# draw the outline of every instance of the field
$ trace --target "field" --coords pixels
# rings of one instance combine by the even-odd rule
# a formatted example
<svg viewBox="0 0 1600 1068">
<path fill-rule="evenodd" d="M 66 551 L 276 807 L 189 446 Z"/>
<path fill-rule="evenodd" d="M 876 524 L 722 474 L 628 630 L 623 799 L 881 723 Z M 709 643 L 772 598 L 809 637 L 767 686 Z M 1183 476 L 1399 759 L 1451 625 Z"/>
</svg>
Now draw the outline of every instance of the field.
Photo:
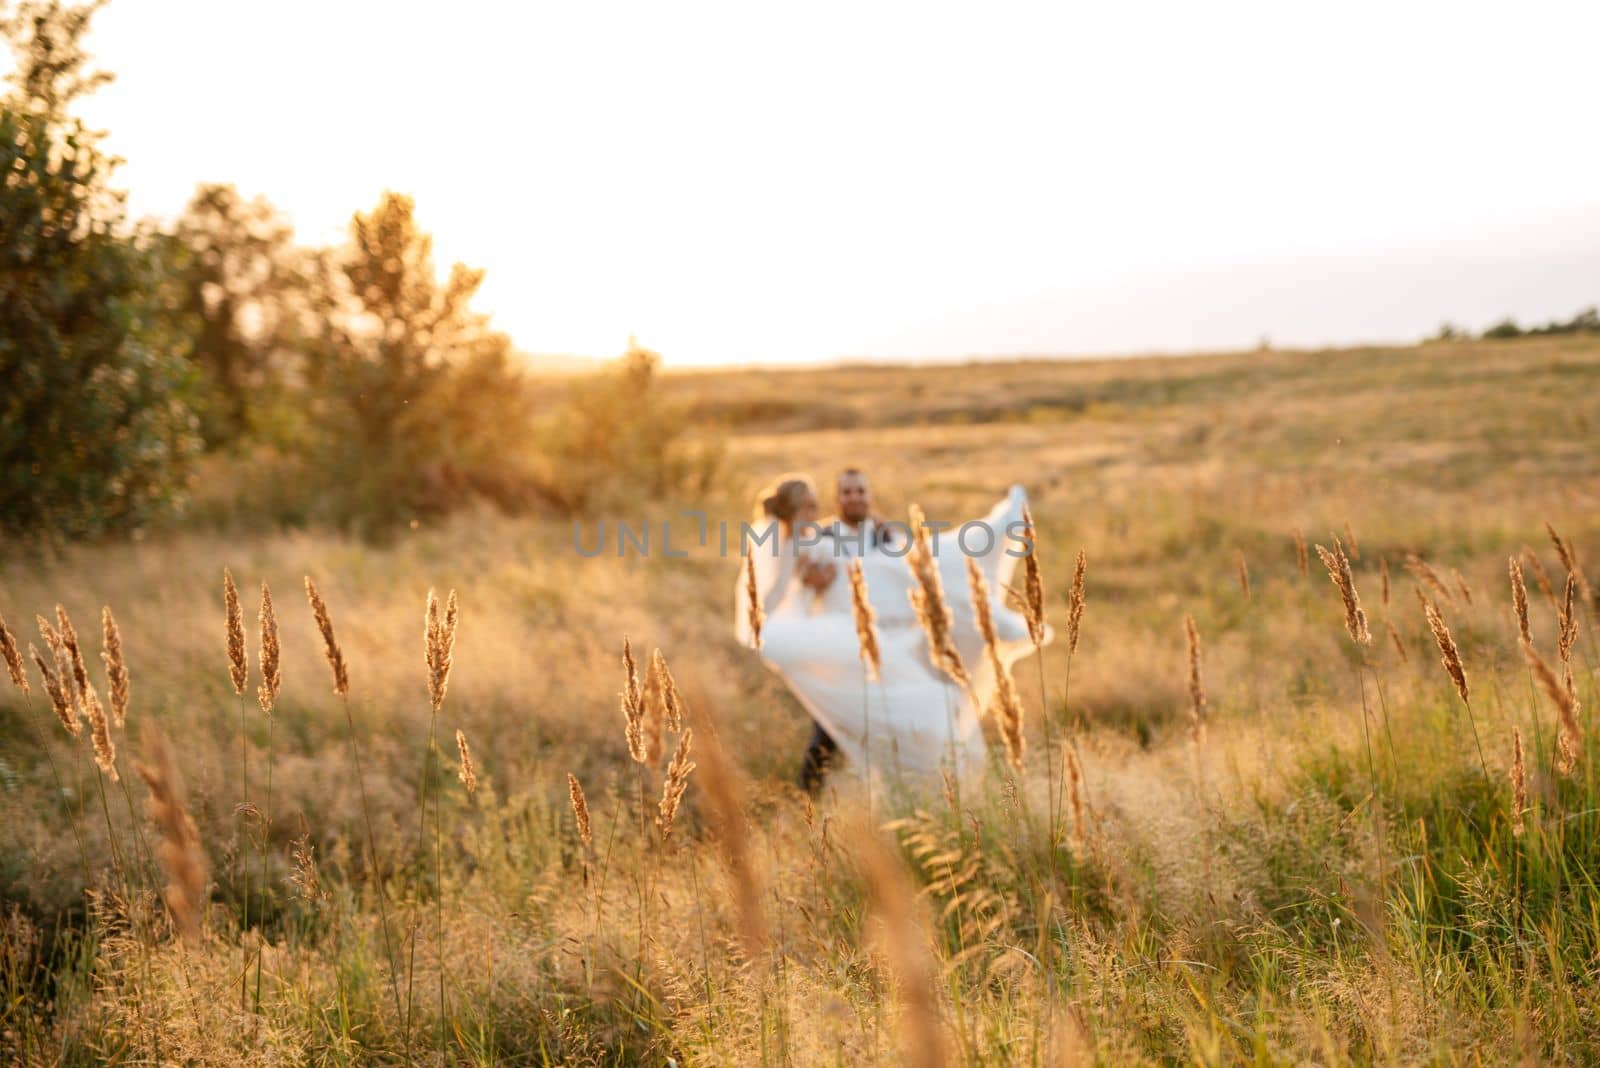
<svg viewBox="0 0 1600 1068">
<path fill-rule="evenodd" d="M 577 554 L 569 519 L 462 514 L 377 547 L 323 531 L 262 531 L 250 519 L 2 562 L 0 610 L 24 653 L 59 601 L 74 622 L 102 697 L 101 606 L 114 611 L 131 679 L 126 728 L 111 728 L 120 780 L 99 774 L 88 740 L 67 737 L 30 662 L 31 698 L 0 680 L 0 890 L 8 909 L 0 942 L 0 1048 L 25 1063 L 560 1064 L 1593 1063 L 1600 1059 L 1600 749 L 1588 713 L 1600 700 L 1600 605 L 1574 580 L 1569 771 L 1557 773 L 1564 568 L 1547 522 L 1600 583 L 1600 343 L 1570 339 L 1094 362 L 1041 361 L 668 375 L 666 392 L 727 448 L 726 470 L 705 500 L 647 501 L 607 521 L 672 523 L 681 558 Z M 1050 621 L 1063 635 L 1075 553 L 1087 555 L 1086 611 L 1076 652 L 1061 638 L 1018 668 L 1028 746 L 1020 775 L 998 760 L 978 789 L 909 783 L 873 800 L 844 772 L 813 806 L 793 785 L 810 721 L 730 630 L 737 562 L 680 538 L 686 508 L 738 523 L 757 487 L 787 469 L 807 470 L 825 487 L 847 463 L 867 470 L 885 515 L 975 516 L 1019 480 L 1033 498 Z M 660 647 L 688 703 L 697 766 L 666 839 L 654 822 L 674 736 L 651 768 L 631 762 L 618 706 L 625 635 L 643 663 Z M 432 758 L 424 615 L 429 591 L 457 593 L 461 619 Z M 282 636 L 282 685 L 270 717 L 257 706 L 260 583 L 271 586 Z M 206 867 L 193 936 L 160 898 L 163 858 L 192 873 L 198 850 Z M 241 697 L 228 676 L 223 569 L 241 588 L 250 674 Z M 1343 541 L 1373 642 L 1353 643 L 1341 594 L 1317 555 Z M 1526 568 L 1532 644 L 1557 677 L 1548 695 L 1520 652 L 1507 560 Z M 199 838 L 188 844 L 181 818 L 153 822 L 135 760 L 180 791 Z M 308 575 L 325 598 L 350 679 L 341 699 L 303 590 Z M 1414 587 L 1435 604 L 1460 653 L 1466 700 L 1447 671 Z M 1184 617 L 1198 634 L 1204 718 L 1193 711 Z M 569 772 L 586 792 L 593 843 L 582 842 L 569 801 Z M 457 729 L 474 753 L 476 793 L 458 779 Z M 1063 787 L 1069 748 L 1081 758 L 1082 785 Z M 1525 805 L 1513 800 L 1518 738 Z M 215 473 L 247 489 L 249 470 Z"/>
</svg>

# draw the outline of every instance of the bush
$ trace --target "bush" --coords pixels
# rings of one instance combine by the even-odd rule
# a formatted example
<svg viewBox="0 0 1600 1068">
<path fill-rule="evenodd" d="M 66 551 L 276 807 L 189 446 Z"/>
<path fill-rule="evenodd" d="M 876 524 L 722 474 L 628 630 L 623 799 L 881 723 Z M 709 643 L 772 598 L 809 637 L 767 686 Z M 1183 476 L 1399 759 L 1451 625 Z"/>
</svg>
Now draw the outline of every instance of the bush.
<svg viewBox="0 0 1600 1068">
<path fill-rule="evenodd" d="M 12 539 L 79 537 L 138 528 L 180 497 L 189 460 L 198 445 L 188 399 L 193 381 L 175 346 L 158 257 L 152 248 L 117 234 L 121 211 L 105 185 L 113 164 L 79 125 L 6 105 L 0 116 L 0 296 L 0 380 L 8 384 L 0 401 L 0 533 Z"/>
</svg>

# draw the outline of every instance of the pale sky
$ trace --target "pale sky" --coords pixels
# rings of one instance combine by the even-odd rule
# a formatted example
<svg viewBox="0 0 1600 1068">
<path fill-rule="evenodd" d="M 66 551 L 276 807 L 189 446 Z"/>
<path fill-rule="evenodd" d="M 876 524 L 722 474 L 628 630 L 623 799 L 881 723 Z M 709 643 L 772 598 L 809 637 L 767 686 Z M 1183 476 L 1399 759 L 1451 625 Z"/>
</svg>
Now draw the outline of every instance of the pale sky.
<svg viewBox="0 0 1600 1068">
<path fill-rule="evenodd" d="M 370 208 L 385 187 L 412 194 L 440 257 L 488 269 L 477 305 L 525 351 L 615 355 L 631 333 L 675 363 L 1200 350 L 1253 345 L 1264 334 L 1281 346 L 1420 338 L 1448 318 L 1477 329 L 1506 314 L 1543 321 L 1600 300 L 1600 3 L 1207 3 L 961 4 L 585 3 L 116 0 L 98 16 L 89 47 L 118 80 L 80 108 L 128 161 L 119 174 L 135 214 L 174 215 L 201 181 L 229 181 L 280 206 L 308 244 L 339 241 L 352 211 Z"/>
</svg>

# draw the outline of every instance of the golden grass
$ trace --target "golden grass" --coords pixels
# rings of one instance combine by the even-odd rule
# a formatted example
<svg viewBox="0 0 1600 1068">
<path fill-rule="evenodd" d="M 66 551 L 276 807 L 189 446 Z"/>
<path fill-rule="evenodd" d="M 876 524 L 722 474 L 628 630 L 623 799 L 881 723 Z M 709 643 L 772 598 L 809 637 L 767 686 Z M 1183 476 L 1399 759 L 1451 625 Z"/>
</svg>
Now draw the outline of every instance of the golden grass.
<svg viewBox="0 0 1600 1068">
<path fill-rule="evenodd" d="M 476 793 L 478 783 L 477 778 L 476 768 L 466 736 L 462 730 L 458 728 L 455 733 L 459 762 L 458 777 L 470 798 Z"/>
<path fill-rule="evenodd" d="M 1439 651 L 1441 662 L 1462 701 L 1467 703 L 1470 699 L 1470 689 L 1461 656 L 1447 623 L 1433 602 L 1423 599 L 1422 605 L 1428 625 Z"/>
<path fill-rule="evenodd" d="M 928 814 L 932 864 L 915 857 L 908 904 L 931 972 L 925 1030 L 959 1064 L 1041 1063 L 1074 1044 L 1094 1063 L 1589 1063 L 1596 1053 L 1587 890 L 1572 865 L 1594 842 L 1587 776 L 1543 777 L 1549 762 L 1591 760 L 1569 725 L 1540 737 L 1522 666 L 1506 559 L 1549 513 L 1571 549 L 1593 556 L 1600 486 L 1578 422 L 1600 413 L 1569 381 L 1600 367 L 1600 353 L 1542 344 L 1311 358 L 1292 354 L 1107 365 L 1000 365 L 987 375 L 893 369 L 706 379 L 708 401 L 775 391 L 860 421 L 791 434 L 746 426 L 730 436 L 731 477 L 691 504 L 738 513 L 751 485 L 802 451 L 820 466 L 865 459 L 885 511 L 916 498 L 943 519 L 980 514 L 1023 462 L 1046 553 L 1079 546 L 1097 558 L 1097 622 L 1076 641 L 1067 588 L 1064 640 L 1039 652 L 1055 690 L 1023 696 L 1029 742 L 1062 707 L 1069 661 L 1071 709 L 1092 723 L 1056 763 L 1031 746 L 1022 767 L 953 797 L 876 792 L 884 817 Z M 382 898 L 445 903 L 441 959 L 416 953 L 421 990 L 448 974 L 447 1059 L 468 1063 L 900 1063 L 905 989 L 878 932 L 880 908 L 853 858 L 859 800 L 846 771 L 811 812 L 787 784 L 809 725 L 775 678 L 727 637 L 734 560 L 572 559 L 570 523 L 476 514 L 372 547 L 324 532 L 155 534 L 143 543 L 71 548 L 58 560 L 0 570 L 0 602 L 16 616 L 60 598 L 76 617 L 114 603 L 125 661 L 139 677 L 140 720 L 168 723 L 213 875 L 198 942 L 151 939 L 149 905 L 122 913 L 83 968 L 53 976 L 51 1002 L 8 1001 L 24 1061 L 93 1063 L 106 1049 L 146 1063 L 405 1063 L 402 1019 L 388 1004 Z M 369 774 L 342 765 L 316 662 L 328 645 L 309 616 L 281 620 L 281 681 L 272 718 L 247 725 L 249 750 L 277 723 L 280 806 L 244 931 L 230 855 L 241 742 L 220 709 L 213 581 L 246 536 L 252 568 L 274 585 L 315 573 L 341 608 L 342 655 L 364 680 L 347 704 Z M 1493 786 L 1467 785 L 1436 674 L 1399 651 L 1427 637 L 1420 617 L 1376 611 L 1392 641 L 1352 651 L 1332 616 L 1334 590 L 1307 587 L 1291 532 L 1343 526 L 1362 537 L 1351 583 L 1368 586 L 1413 551 L 1449 578 L 1456 652 L 1479 694 Z M 418 694 L 432 669 L 415 661 L 415 610 L 433 578 L 471 604 L 473 622 L 448 684 L 481 784 L 471 800 L 446 789 L 443 888 L 416 848 Z M 667 649 L 690 705 L 695 768 L 674 812 L 669 849 L 633 819 L 635 769 L 615 720 L 615 638 Z M 83 897 L 68 822 L 82 788 L 71 772 L 87 741 L 56 733 L 65 789 L 56 787 L 31 736 L 7 738 L 8 855 L 20 859 L 7 894 L 38 922 Z M 1556 689 L 1535 678 L 1539 702 L 1593 694 L 1595 665 L 1575 580 L 1573 609 L 1529 613 Z M 1353 704 L 1377 685 L 1394 724 L 1397 767 L 1369 801 Z M 1171 626 L 1187 610 L 1203 630 L 1207 744 L 1188 744 L 1184 655 Z M 1049 770 L 1062 776 L 1078 849 L 1053 848 L 1021 815 Z M 141 813 L 111 820 L 137 887 Z M 260 1016 L 238 1002 L 244 953 L 264 972 Z M 104 887 L 110 829 L 88 829 L 91 874 Z M 589 786 L 581 833 L 560 832 L 579 777 Z M 1246 607 L 1219 553 L 1246 555 L 1251 601 Z M 1569 661 L 1557 662 L 1560 614 L 1577 620 Z M 362 793 L 369 793 L 376 849 L 362 849 Z M 412 1030 L 428 1036 L 441 1020 L 427 997 Z M 967 424 L 921 418 L 941 406 L 975 413 Z M 0 700 L 0 714 L 19 724 L 21 696 Z M 1449 407 L 1461 429 L 1416 414 Z M 1537 583 L 1537 553 L 1518 562 Z"/>
<path fill-rule="evenodd" d="M 989 586 L 975 560 L 968 556 L 966 565 L 976 627 L 983 640 L 986 654 L 995 682 L 995 689 L 991 699 L 990 709 L 1004 744 L 1007 760 L 1016 771 L 1021 772 L 1026 744 L 1023 732 L 1023 706 L 1009 668 L 1002 659 L 992 613 Z"/>
<path fill-rule="evenodd" d="M 1372 637 L 1356 586 L 1350 560 L 1338 538 L 1333 538 L 1335 548 L 1331 551 L 1319 544 L 1316 550 L 1339 593 L 1344 607 L 1346 632 L 1357 646 L 1371 645 Z"/>
<path fill-rule="evenodd" d="M 14 637 L 2 615 L 0 615 L 0 655 L 4 658 L 12 683 L 26 695 L 32 692 L 26 676 L 23 661 Z"/>
<path fill-rule="evenodd" d="M 307 597 L 324 644 L 324 652 L 333 676 L 333 694 L 345 697 L 349 691 L 349 679 L 342 649 L 335 634 L 330 614 L 312 579 L 306 575 L 304 582 Z"/>
<path fill-rule="evenodd" d="M 282 685 L 281 668 L 281 649 L 276 615 L 268 584 L 263 580 L 260 592 L 261 596 L 258 614 L 258 622 L 260 629 L 259 664 L 262 681 L 258 688 L 258 703 L 265 714 L 271 714 Z"/>
<path fill-rule="evenodd" d="M 224 594 L 226 647 L 229 664 L 230 678 L 236 694 L 243 695 L 247 684 L 248 672 L 248 662 L 242 609 L 235 583 L 230 570 L 224 568 Z"/>
<path fill-rule="evenodd" d="M 870 602 L 863 566 L 860 560 L 851 560 L 847 570 L 851 590 L 853 619 L 857 637 L 859 655 L 869 680 L 879 679 L 881 668 L 881 657 L 876 624 L 876 613 Z"/>
<path fill-rule="evenodd" d="M 207 885 L 207 865 L 197 829 L 187 809 L 178 771 L 165 738 L 160 732 L 149 732 L 146 747 L 148 763 L 134 760 L 134 768 L 149 790 L 148 811 L 161 836 L 157 854 L 167 878 L 163 896 L 176 928 L 190 942 L 199 940 Z"/>
<path fill-rule="evenodd" d="M 120 729 L 125 726 L 130 697 L 130 683 L 119 631 L 111 609 L 106 605 L 102 610 L 103 640 L 104 644 L 102 658 L 106 667 L 108 695 L 112 724 Z"/>
<path fill-rule="evenodd" d="M 962 687 L 971 689 L 972 683 L 953 638 L 953 617 L 944 593 L 942 581 L 932 550 L 930 536 L 925 514 L 919 506 L 911 504 L 909 518 L 914 540 L 905 558 L 917 585 L 909 592 L 911 604 L 927 639 L 930 660 L 948 677 Z"/>
<path fill-rule="evenodd" d="M 691 728 L 685 728 L 680 735 L 677 747 L 666 773 L 656 819 L 656 825 L 663 843 L 669 837 L 691 773 L 697 765 L 689 759 L 693 733 Z"/>
</svg>

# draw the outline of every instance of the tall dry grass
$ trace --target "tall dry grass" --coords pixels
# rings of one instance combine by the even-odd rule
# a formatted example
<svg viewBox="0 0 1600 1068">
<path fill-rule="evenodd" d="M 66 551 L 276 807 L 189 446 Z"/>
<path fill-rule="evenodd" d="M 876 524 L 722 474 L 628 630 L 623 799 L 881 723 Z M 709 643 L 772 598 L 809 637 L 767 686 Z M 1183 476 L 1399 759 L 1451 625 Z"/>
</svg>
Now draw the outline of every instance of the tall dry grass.
<svg viewBox="0 0 1600 1068">
<path fill-rule="evenodd" d="M 55 675 L 63 715 L 44 716 L 45 693 L 0 700 L 0 725 L 17 727 L 5 759 L 6 856 L 28 858 L 27 882 L 0 873 L 17 910 L 0 920 L 4 1039 L 20 1062 L 357 1063 L 440 1059 L 423 1039 L 409 1046 L 398 979 L 447 997 L 421 997 L 410 1011 L 415 1035 L 444 1036 L 446 1059 L 471 1063 L 897 1063 L 941 1055 L 956 1064 L 1040 1063 L 1068 1048 L 1100 1063 L 1585 1063 L 1600 1055 L 1589 969 L 1600 948 L 1590 862 L 1600 838 L 1592 732 L 1582 729 L 1594 704 L 1593 626 L 1578 580 L 1563 562 L 1560 588 L 1524 607 L 1504 584 L 1509 556 L 1539 585 L 1536 553 L 1521 552 L 1548 509 L 1579 567 L 1596 540 L 1591 470 L 1542 397 L 1555 372 L 1492 352 L 1418 367 L 1361 353 L 1340 365 L 1341 390 L 1315 378 L 1315 362 L 1286 357 L 1234 415 L 1207 408 L 1213 376 L 1244 374 L 1253 363 L 1006 371 L 1010 383 L 1106 390 L 1082 423 L 995 423 L 902 434 L 893 426 L 807 440 L 822 464 L 849 450 L 904 449 L 916 462 L 873 472 L 885 492 L 927 501 L 930 513 L 980 512 L 990 482 L 1030 451 L 1043 559 L 1081 547 L 1096 558 L 1095 613 L 1084 620 L 1080 565 L 1071 580 L 1040 574 L 1041 618 L 1055 605 L 1066 638 L 1039 649 L 1039 669 L 1070 689 L 1022 695 L 1023 767 L 944 798 L 913 783 L 874 796 L 884 843 L 882 883 L 862 869 L 855 821 L 865 808 L 845 772 L 815 809 L 783 785 L 803 742 L 803 720 L 778 683 L 726 637 L 733 563 L 567 559 L 570 528 L 484 516 L 377 551 L 321 535 L 272 535 L 249 545 L 250 580 L 325 576 L 310 613 L 278 620 L 281 670 L 269 710 L 237 731 L 219 661 L 212 581 L 237 539 L 177 534 L 160 544 L 74 550 L 58 564 L 0 572 L 0 605 L 14 617 L 58 600 L 75 617 L 115 604 L 122 664 L 138 704 L 127 716 L 168 730 L 208 881 L 193 939 L 180 939 L 163 918 L 171 880 L 140 861 L 138 833 L 160 861 L 166 835 L 144 805 L 83 824 L 84 863 L 75 855 L 71 827 L 87 797 L 92 819 L 97 777 L 81 688 L 56 620 L 42 652 L 24 660 L 26 682 Z M 1442 575 L 1461 574 L 1435 594 L 1464 676 L 1482 752 L 1453 734 L 1464 710 L 1453 682 L 1402 649 L 1435 639 L 1427 615 L 1374 597 L 1364 629 L 1391 642 L 1361 644 L 1340 590 L 1305 582 L 1292 532 L 1344 525 L 1351 588 L 1380 583 L 1387 560 L 1410 551 Z M 694 727 L 667 835 L 658 823 L 673 762 L 637 765 L 616 719 L 615 637 L 676 651 L 677 719 Z M 443 818 L 417 833 L 422 739 L 434 658 L 414 656 L 426 575 L 458 589 L 472 620 L 451 660 L 445 728 L 471 738 L 471 796 L 435 755 L 429 794 Z M 240 737 L 252 763 L 273 769 L 272 819 L 254 823 L 267 862 L 250 857 L 252 922 L 244 929 L 230 844 Z M 439 903 L 423 937 L 439 944 L 409 965 L 387 954 L 386 900 Z M 1186 729 L 1193 699 L 1173 621 L 1187 612 L 1203 640 L 1204 750 L 1196 754 Z M 1028 797 L 1060 775 L 1072 849 L 1022 817 Z M 1350 709 L 1360 695 L 1394 727 L 1389 769 L 1372 768 Z M 1486 438 L 1406 422 L 1424 390 L 1468 412 Z M 1331 461 L 1281 444 L 1336 430 L 1354 451 Z M 108 647 L 105 729 L 123 758 L 134 746 L 117 721 Z M 672 723 L 662 683 L 639 679 L 644 716 Z M 1053 714 L 1077 744 L 1051 758 L 1039 740 Z M 260 993 L 241 1007 L 239 953 L 248 945 Z M 1532 465 L 1500 470 L 1492 443 L 1516 440 Z M 1246 603 L 1233 568 L 1216 567 L 1235 546 L 1250 561 Z M 753 466 L 790 441 L 751 440 L 740 447 Z M 657 786 L 635 820 L 635 775 Z M 1586 374 L 1568 350 L 1528 350 Z M 36 699 L 46 731 L 20 733 Z"/>
</svg>

